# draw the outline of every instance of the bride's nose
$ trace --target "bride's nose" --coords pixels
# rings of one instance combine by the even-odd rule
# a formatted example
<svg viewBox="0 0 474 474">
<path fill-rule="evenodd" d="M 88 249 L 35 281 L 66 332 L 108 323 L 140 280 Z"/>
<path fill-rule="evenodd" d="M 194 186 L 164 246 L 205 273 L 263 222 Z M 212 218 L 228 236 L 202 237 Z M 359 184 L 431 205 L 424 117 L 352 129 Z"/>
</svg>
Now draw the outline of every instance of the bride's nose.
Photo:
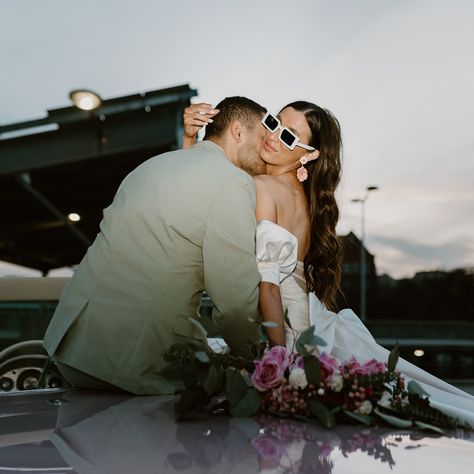
<svg viewBox="0 0 474 474">
<path fill-rule="evenodd" d="M 273 132 L 268 131 L 268 134 L 267 139 L 272 142 L 277 143 L 279 138 L 278 136 L 279 130 L 280 129 L 278 129 Z"/>
</svg>

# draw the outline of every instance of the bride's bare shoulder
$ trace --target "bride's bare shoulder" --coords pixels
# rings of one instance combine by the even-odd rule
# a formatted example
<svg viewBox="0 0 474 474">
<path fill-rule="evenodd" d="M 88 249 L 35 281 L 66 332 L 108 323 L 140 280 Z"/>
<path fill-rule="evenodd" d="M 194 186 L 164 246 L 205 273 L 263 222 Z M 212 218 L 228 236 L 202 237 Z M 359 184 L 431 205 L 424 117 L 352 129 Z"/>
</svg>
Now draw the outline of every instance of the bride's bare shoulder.
<svg viewBox="0 0 474 474">
<path fill-rule="evenodd" d="M 256 185 L 256 214 L 257 220 L 268 220 L 276 223 L 276 206 L 275 181 L 274 177 L 264 175 L 254 176 L 254 178 Z"/>
</svg>

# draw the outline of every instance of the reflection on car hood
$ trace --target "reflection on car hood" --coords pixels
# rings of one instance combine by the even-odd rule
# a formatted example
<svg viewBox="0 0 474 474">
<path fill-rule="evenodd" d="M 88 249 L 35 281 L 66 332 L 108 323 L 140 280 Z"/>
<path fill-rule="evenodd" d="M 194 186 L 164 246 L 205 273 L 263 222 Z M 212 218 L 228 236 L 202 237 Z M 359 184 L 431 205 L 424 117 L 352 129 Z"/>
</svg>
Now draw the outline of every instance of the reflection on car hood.
<svg viewBox="0 0 474 474">
<path fill-rule="evenodd" d="M 312 472 L 339 473 L 375 472 L 422 473 L 471 472 L 474 459 L 474 438 L 471 434 L 460 431 L 448 433 L 444 436 L 415 431 L 396 431 L 386 428 L 368 428 L 357 426 L 339 426 L 333 430 L 327 430 L 313 423 L 260 415 L 253 418 L 232 418 L 221 416 L 176 422 L 173 409 L 175 397 L 165 396 L 132 397 L 124 394 L 75 390 L 49 390 L 0 396 L 0 471 L 90 473 L 171 473 L 175 472 L 204 473 L 252 473 L 264 471 L 308 473 Z"/>
</svg>

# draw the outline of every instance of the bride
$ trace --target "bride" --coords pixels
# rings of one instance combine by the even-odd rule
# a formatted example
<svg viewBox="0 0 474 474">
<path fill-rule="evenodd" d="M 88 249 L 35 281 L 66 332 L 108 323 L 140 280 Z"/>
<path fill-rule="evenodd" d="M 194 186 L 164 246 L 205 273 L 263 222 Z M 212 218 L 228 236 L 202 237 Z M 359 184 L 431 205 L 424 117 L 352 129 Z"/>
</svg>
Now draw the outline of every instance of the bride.
<svg viewBox="0 0 474 474">
<path fill-rule="evenodd" d="M 337 313 L 332 311 L 339 290 L 342 254 L 335 231 L 339 213 L 334 194 L 341 177 L 341 135 L 339 123 L 330 111 L 308 102 L 298 101 L 286 105 L 277 116 L 267 113 L 261 121 L 268 131 L 259 155 L 266 164 L 266 175 L 256 176 L 257 194 L 256 216 L 258 221 L 256 240 L 257 261 L 261 276 L 259 304 L 263 320 L 276 323 L 275 327 L 266 329 L 270 345 L 285 345 L 291 351 L 296 334 L 314 325 L 316 334 L 327 342 L 324 351 L 341 360 L 347 360 L 354 356 L 361 363 L 373 358 L 383 361 L 388 359 L 389 351 L 378 344 L 365 326 L 352 310 L 345 309 Z M 430 396 L 430 401 L 433 406 L 474 426 L 474 397 L 439 379 L 405 360 L 400 358 L 397 367 L 406 378 L 418 381 Z M 198 130 L 209 122 L 218 111 L 207 104 L 194 104 L 187 108 L 184 115 L 184 147 L 190 146 L 195 140 Z M 291 327 L 283 321 L 286 310 Z"/>
</svg>

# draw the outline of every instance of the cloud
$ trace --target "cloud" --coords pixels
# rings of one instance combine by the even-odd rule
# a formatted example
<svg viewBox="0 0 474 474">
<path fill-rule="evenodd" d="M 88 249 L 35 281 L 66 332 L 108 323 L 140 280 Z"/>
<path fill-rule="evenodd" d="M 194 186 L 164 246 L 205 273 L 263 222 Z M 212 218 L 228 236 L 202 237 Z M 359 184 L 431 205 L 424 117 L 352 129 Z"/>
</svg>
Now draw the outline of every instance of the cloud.
<svg viewBox="0 0 474 474">
<path fill-rule="evenodd" d="M 443 269 L 447 270 L 462 267 L 472 267 L 474 264 L 474 240 L 471 238 L 460 238 L 437 244 L 431 244 L 427 242 L 420 242 L 398 237 L 390 237 L 382 235 L 372 235 L 371 238 L 372 245 L 371 250 L 376 256 L 378 273 L 389 273 L 393 276 L 399 277 L 404 276 L 408 276 L 416 271 L 436 269 Z M 395 272 L 390 270 L 396 268 Z"/>
</svg>

